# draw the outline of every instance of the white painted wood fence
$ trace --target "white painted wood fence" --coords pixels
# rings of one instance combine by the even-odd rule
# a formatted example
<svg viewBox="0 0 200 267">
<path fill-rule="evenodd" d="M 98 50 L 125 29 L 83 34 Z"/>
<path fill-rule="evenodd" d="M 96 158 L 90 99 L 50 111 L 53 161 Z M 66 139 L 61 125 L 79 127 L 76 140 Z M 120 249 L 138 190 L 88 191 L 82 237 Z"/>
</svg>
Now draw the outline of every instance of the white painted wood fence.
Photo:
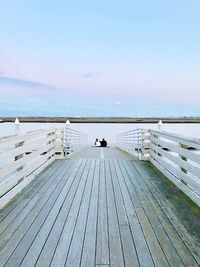
<svg viewBox="0 0 200 267">
<path fill-rule="evenodd" d="M 75 149 L 81 148 L 83 144 L 86 140 L 85 136 L 81 138 L 83 134 L 71 129 L 66 131 L 63 127 L 59 129 L 54 129 L 34 131 L 21 136 L 16 135 L 0 138 L 0 209 L 4 206 L 17 194 L 39 173 L 56 159 L 65 157 L 65 138 L 69 141 L 68 144 L 70 152 Z"/>
<path fill-rule="evenodd" d="M 145 136 L 143 133 L 143 129 L 137 130 L 131 131 L 118 135 L 119 147 L 124 150 L 137 156 L 141 159 L 149 160 L 158 169 L 171 181 L 191 199 L 200 207 L 200 139 L 189 138 L 175 134 L 166 132 L 150 130 L 145 130 Z M 135 148 L 138 146 L 134 146 L 134 140 L 138 141 L 139 149 L 142 155 L 139 157 L 139 153 L 135 153 Z M 132 137 L 129 136 L 132 134 Z"/>
<path fill-rule="evenodd" d="M 75 130 L 68 127 L 66 127 L 64 133 L 64 151 L 65 155 L 75 152 L 80 149 L 87 145 L 88 139 L 86 134 Z"/>
<path fill-rule="evenodd" d="M 150 134 L 148 129 L 135 129 L 124 133 L 118 134 L 116 140 L 117 138 L 117 146 L 121 149 L 137 157 L 142 160 L 148 160 L 149 154 L 149 143 L 150 141 L 149 136 Z"/>
</svg>

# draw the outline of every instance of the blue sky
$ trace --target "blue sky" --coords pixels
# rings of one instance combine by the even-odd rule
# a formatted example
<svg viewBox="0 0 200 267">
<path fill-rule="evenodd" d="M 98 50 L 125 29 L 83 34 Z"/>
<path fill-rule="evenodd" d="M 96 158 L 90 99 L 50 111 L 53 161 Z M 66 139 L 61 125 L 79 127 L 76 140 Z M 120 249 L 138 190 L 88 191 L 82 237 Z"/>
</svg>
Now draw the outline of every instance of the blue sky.
<svg viewBox="0 0 200 267">
<path fill-rule="evenodd" d="M 1 15 L 0 20 L 0 116 L 27 116 L 31 115 L 40 116 L 164 116 L 200 116 L 200 89 L 200 1 L 194 0 L 187 1 L 183 0 L 121 1 L 68 1 L 60 0 L 54 1 L 28 0 L 8 0 L 2 2 L 0 6 Z"/>
</svg>

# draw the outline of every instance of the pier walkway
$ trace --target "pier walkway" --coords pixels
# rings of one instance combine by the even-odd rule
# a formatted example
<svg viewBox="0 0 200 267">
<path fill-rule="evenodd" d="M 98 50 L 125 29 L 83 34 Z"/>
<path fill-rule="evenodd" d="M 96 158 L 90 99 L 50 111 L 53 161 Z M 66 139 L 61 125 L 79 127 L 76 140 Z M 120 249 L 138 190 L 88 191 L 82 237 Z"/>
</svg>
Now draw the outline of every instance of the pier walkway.
<svg viewBox="0 0 200 267">
<path fill-rule="evenodd" d="M 56 160 L 40 174 L 0 212 L 0 267 L 34 266 L 41 267 L 51 266 L 60 267 L 64 266 L 71 267 L 168 267 L 184 266 L 198 267 L 200 263 L 200 233 L 199 208 L 148 162 L 138 161 L 131 156 L 115 148 L 87 148 L 72 155 L 70 159 Z"/>
</svg>

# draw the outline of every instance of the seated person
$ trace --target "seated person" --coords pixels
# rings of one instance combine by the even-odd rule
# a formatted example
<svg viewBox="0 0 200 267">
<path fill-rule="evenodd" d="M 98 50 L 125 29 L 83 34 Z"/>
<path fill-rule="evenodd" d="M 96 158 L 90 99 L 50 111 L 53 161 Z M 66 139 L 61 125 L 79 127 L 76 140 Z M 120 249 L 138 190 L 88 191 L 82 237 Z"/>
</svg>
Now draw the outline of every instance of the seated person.
<svg viewBox="0 0 200 267">
<path fill-rule="evenodd" d="M 101 142 L 101 147 L 106 147 L 107 145 L 107 141 L 103 138 Z"/>
<path fill-rule="evenodd" d="M 98 139 L 97 137 L 95 141 L 95 146 L 99 146 L 97 147 L 101 146 L 101 144 L 99 140 Z"/>
</svg>

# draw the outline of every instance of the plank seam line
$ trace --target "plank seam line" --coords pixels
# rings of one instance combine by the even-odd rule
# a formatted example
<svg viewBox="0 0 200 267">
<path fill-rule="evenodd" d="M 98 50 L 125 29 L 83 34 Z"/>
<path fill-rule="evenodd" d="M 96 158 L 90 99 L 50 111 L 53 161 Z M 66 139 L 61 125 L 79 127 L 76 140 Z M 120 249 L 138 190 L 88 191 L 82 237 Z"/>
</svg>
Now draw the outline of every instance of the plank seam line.
<svg viewBox="0 0 200 267">
<path fill-rule="evenodd" d="M 77 215 L 75 220 L 75 224 L 73 228 L 73 232 L 71 238 L 68 250 L 66 254 L 66 258 L 65 261 L 64 266 L 67 266 L 68 257 L 71 245 L 73 238 L 77 223 L 77 221 L 79 214 L 83 199 L 85 190 L 86 189 L 86 185 L 88 180 L 90 168 L 91 166 L 91 161 L 89 164 L 89 168 L 88 168 L 85 181 L 84 186 L 81 197 L 80 203 L 78 209 Z M 86 168 L 86 164 L 87 164 L 89 160 L 87 159 L 85 166 Z M 84 172 L 85 168 L 84 169 L 82 173 Z"/>
<path fill-rule="evenodd" d="M 109 167 L 110 177 L 113 194 L 113 198 L 115 206 L 117 220 L 118 228 L 120 239 L 120 241 L 122 253 L 123 258 L 124 266 L 126 265 L 125 262 L 124 247 L 123 249 L 122 238 L 120 229 L 119 218 L 119 217 L 117 209 L 116 199 L 114 187 L 113 182 L 113 176 L 111 170 L 111 168 L 110 159 L 108 163 Z"/>
<path fill-rule="evenodd" d="M 124 197 L 122 190 L 121 185 L 119 181 L 119 175 L 116 168 L 116 165 L 118 165 L 119 171 L 124 182 L 124 184 L 129 194 L 129 191 L 124 177 L 124 173 L 122 172 L 120 164 L 119 165 L 120 160 L 113 160 L 113 164 L 115 169 L 117 180 L 120 190 L 122 197 L 123 202 L 125 209 L 126 214 L 128 222 L 129 222 L 129 225 L 126 226 L 129 227 L 131 235 L 131 236 L 133 243 L 135 251 L 139 266 L 140 266 L 140 262 L 138 253 L 136 247 L 135 241 L 133 235 L 130 225 L 130 222 L 126 207 Z M 131 202 L 133 206 L 133 208 L 134 210 L 135 208 L 133 204 L 132 201 Z M 131 198 L 129 199 L 131 200 Z M 137 214 L 136 215 L 137 217 Z M 145 241 L 146 243 L 146 240 Z"/>
<path fill-rule="evenodd" d="M 81 254 L 80 258 L 80 262 L 79 266 L 81 266 L 82 259 L 84 246 L 85 239 L 87 227 L 88 226 L 88 222 L 89 212 L 91 204 L 91 198 L 93 190 L 94 184 L 95 171 L 96 165 L 96 160 L 95 160 L 91 161 L 91 163 L 90 168 L 92 164 L 93 161 L 94 163 L 94 168 L 92 172 L 92 183 L 90 193 L 89 202 L 87 212 L 85 227 L 83 241 Z M 89 176 L 89 173 L 88 174 Z"/>
<path fill-rule="evenodd" d="M 108 244 L 108 251 L 109 253 L 108 252 L 109 258 L 109 265 L 111 265 L 111 261 L 110 248 L 109 235 L 110 231 L 109 227 L 108 212 L 108 201 L 107 192 L 106 187 L 107 189 L 106 174 L 105 165 L 105 161 L 101 161 L 103 168 L 104 172 L 103 174 L 105 178 L 104 180 L 105 182 L 105 195 L 106 205 L 106 209 L 107 215 L 106 213 L 107 217 L 107 228 Z"/>
<path fill-rule="evenodd" d="M 119 163 L 119 168 L 124 180 L 125 184 L 126 187 L 132 204 L 133 208 L 135 211 L 136 217 L 142 233 L 143 233 L 144 240 L 148 249 L 150 257 L 155 267 L 156 265 L 156 264 L 153 258 L 152 253 L 149 246 L 143 229 L 137 213 L 132 199 L 130 195 L 130 191 L 125 178 L 124 175 L 123 171 L 122 170 L 122 165 L 126 173 L 127 177 L 130 177 L 129 173 L 128 172 L 126 166 L 125 168 L 124 160 L 120 160 L 118 161 Z M 136 248 L 136 252 L 140 266 L 141 264 L 141 263 L 139 259 L 139 256 Z M 138 199 L 140 200 L 139 196 L 138 195 L 137 190 L 135 190 L 137 195 Z M 133 234 L 131 228 L 130 229 L 132 236 L 134 242 Z M 135 243 L 134 241 L 135 249 L 136 247 Z M 143 209 L 142 207 L 139 208 Z M 129 178 L 127 179 L 131 180 Z M 135 187 L 133 188 L 135 189 Z"/>
</svg>

